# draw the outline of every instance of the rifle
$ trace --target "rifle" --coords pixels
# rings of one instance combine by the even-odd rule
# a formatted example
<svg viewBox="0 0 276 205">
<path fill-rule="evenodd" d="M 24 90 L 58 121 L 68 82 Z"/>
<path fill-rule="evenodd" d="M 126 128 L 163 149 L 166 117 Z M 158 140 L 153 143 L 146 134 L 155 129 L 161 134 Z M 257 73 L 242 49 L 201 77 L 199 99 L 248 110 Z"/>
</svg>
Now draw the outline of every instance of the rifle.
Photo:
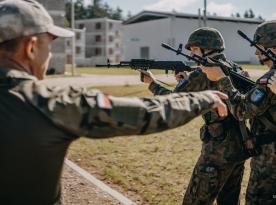
<svg viewBox="0 0 276 205">
<path fill-rule="evenodd" d="M 129 67 L 136 70 L 138 69 L 143 70 L 154 69 L 158 69 L 165 70 L 165 71 L 167 75 L 169 70 L 174 71 L 176 75 L 177 74 L 180 72 L 184 71 L 188 71 L 189 72 L 193 70 L 194 69 L 190 67 L 181 61 L 160 61 L 141 59 L 131 59 L 131 61 L 122 61 L 118 64 L 110 64 L 110 62 L 108 59 L 107 64 L 103 65 L 96 65 L 96 67 L 109 67 L 107 68 L 114 67 L 118 68 L 121 67 Z"/>
<path fill-rule="evenodd" d="M 253 46 L 261 52 L 261 54 L 265 56 L 272 61 L 273 61 L 274 64 L 276 64 L 276 54 L 270 49 L 265 49 L 259 46 L 256 42 L 252 40 L 244 33 L 240 30 L 238 30 L 237 33 L 243 38 L 249 42 L 250 42 L 250 46 L 252 47 Z"/>
<path fill-rule="evenodd" d="M 122 61 L 118 64 L 110 64 L 110 62 L 108 59 L 107 64 L 103 65 L 96 65 L 96 67 L 109 67 L 107 68 L 113 67 L 117 68 L 122 67 L 130 67 L 131 69 L 138 70 L 142 70 L 146 71 L 149 69 L 158 69 L 165 70 L 165 72 L 167 75 L 170 70 L 175 72 L 175 74 L 178 74 L 179 72 L 188 71 L 188 72 L 193 71 L 193 68 L 190 67 L 185 64 L 184 62 L 180 61 L 160 61 L 141 59 L 132 59 L 129 61 Z M 141 81 L 143 81 L 143 75 L 145 75 L 145 73 L 141 72 Z M 158 81 L 164 84 L 169 86 L 169 85 L 159 80 Z"/>
<path fill-rule="evenodd" d="M 247 93 L 250 90 L 255 86 L 255 82 L 245 77 L 238 73 L 237 72 L 236 68 L 233 67 L 220 61 L 213 58 L 208 58 L 213 62 L 210 62 L 205 58 L 195 54 L 191 55 L 192 56 L 183 53 L 182 50 L 182 44 L 180 44 L 178 49 L 174 49 L 174 48 L 166 44 L 162 43 L 162 47 L 163 47 L 176 53 L 176 55 L 180 55 L 186 57 L 186 58 L 204 66 L 210 66 L 208 67 L 218 66 L 222 68 L 224 73 L 230 77 L 234 85 L 239 91 L 243 93 Z"/>
</svg>

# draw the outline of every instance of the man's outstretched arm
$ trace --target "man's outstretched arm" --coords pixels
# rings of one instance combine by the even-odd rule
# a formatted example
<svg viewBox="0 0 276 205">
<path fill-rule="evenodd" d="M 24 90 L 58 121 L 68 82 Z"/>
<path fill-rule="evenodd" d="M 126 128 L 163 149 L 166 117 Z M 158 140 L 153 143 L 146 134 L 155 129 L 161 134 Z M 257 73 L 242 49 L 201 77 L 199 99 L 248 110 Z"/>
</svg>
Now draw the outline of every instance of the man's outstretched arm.
<svg viewBox="0 0 276 205">
<path fill-rule="evenodd" d="M 202 113 L 207 111 L 212 108 L 217 108 L 220 115 L 226 115 L 227 111 L 226 107 L 219 98 L 226 99 L 227 95 L 214 91 L 208 91 L 196 93 L 181 93 L 155 97 L 154 98 L 118 97 L 110 96 L 96 90 L 87 90 L 83 88 L 58 88 L 50 89 L 44 85 L 38 85 L 34 83 L 26 83 L 20 89 L 21 94 L 37 109 L 53 122 L 57 126 L 78 136 L 85 136 L 93 138 L 97 138 L 110 137 L 122 135 L 128 135 L 147 134 L 177 127 L 183 125 Z"/>
</svg>

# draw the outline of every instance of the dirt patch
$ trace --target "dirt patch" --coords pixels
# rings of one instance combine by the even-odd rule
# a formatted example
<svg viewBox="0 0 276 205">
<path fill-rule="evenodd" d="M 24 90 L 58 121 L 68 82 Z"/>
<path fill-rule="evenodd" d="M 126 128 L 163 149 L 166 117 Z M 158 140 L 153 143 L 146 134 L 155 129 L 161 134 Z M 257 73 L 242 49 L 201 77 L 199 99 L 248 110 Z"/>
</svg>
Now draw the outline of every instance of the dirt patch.
<svg viewBox="0 0 276 205">
<path fill-rule="evenodd" d="M 62 182 L 63 204 L 66 205 L 120 205 L 122 204 L 115 199 L 114 199 L 109 195 L 100 190 L 94 185 L 67 166 L 65 165 L 63 173 Z"/>
</svg>

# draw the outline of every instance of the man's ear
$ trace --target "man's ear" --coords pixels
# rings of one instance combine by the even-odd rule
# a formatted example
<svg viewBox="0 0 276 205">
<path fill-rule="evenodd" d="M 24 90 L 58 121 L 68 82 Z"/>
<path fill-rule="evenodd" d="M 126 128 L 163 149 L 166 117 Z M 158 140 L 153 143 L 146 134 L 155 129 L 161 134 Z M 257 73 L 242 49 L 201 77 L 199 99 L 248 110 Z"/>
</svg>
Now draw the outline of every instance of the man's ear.
<svg viewBox="0 0 276 205">
<path fill-rule="evenodd" d="M 38 46 L 38 37 L 34 36 L 33 36 L 29 38 L 28 38 L 25 43 L 25 49 L 27 57 L 31 60 L 33 60 L 35 57 L 37 52 Z"/>
</svg>

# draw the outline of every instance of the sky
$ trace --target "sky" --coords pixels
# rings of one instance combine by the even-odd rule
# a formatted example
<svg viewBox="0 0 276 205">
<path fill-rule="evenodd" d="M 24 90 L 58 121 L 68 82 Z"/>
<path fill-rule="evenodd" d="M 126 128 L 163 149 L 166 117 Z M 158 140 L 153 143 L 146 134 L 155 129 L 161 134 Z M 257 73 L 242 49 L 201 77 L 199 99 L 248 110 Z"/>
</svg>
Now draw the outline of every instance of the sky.
<svg viewBox="0 0 276 205">
<path fill-rule="evenodd" d="M 125 16 L 129 10 L 133 16 L 143 10 L 166 11 L 170 11 L 174 10 L 178 12 L 197 14 L 199 8 L 204 8 L 204 0 L 102 0 L 107 3 L 114 8 L 118 6 L 123 10 Z M 242 17 L 245 11 L 251 8 L 254 12 L 256 16 L 261 15 L 264 19 L 269 20 L 276 19 L 276 0 L 207 0 L 207 11 L 211 13 L 211 14 L 215 13 L 219 16 L 231 16 L 232 13 L 236 13 L 239 12 Z M 88 3 L 92 0 L 84 0 Z"/>
</svg>

